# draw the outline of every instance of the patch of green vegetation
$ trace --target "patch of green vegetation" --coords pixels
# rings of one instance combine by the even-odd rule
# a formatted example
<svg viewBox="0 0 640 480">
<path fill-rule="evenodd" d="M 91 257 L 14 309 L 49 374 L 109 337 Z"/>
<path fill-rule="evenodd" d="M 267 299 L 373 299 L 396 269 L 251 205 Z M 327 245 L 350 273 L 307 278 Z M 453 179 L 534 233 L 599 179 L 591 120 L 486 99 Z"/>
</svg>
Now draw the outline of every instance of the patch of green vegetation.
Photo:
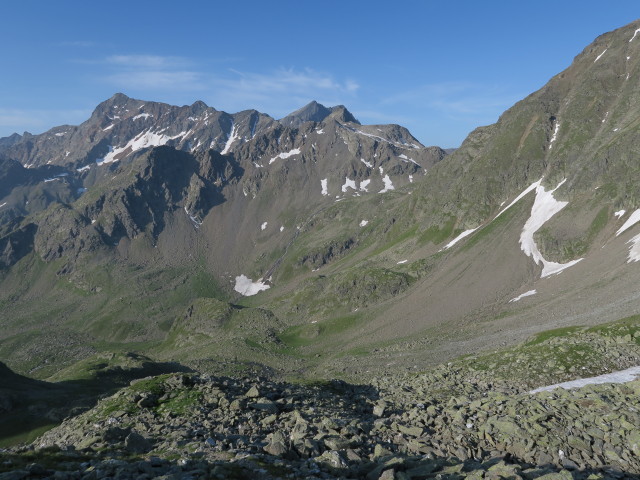
<svg viewBox="0 0 640 480">
<path fill-rule="evenodd" d="M 630 343 L 632 342 L 640 345 L 640 315 L 634 315 L 617 321 L 589 328 L 587 331 L 599 334 L 606 337 L 614 337 L 619 338 Z"/>
<path fill-rule="evenodd" d="M 536 335 L 534 339 L 526 343 L 525 346 L 531 346 L 540 344 L 552 338 L 566 337 L 576 332 L 584 329 L 584 327 L 576 326 L 571 326 L 545 331 L 540 333 Z"/>
<path fill-rule="evenodd" d="M 467 251 L 476 245 L 485 238 L 496 235 L 499 228 L 504 228 L 514 217 L 518 211 L 520 201 L 502 213 L 499 217 L 494 219 L 476 231 L 467 239 L 462 247 L 462 251 Z"/>
<path fill-rule="evenodd" d="M 157 409 L 157 413 L 168 413 L 174 415 L 185 415 L 194 409 L 192 408 L 202 403 L 203 393 L 199 391 L 185 389 L 171 395 L 169 399 L 165 401 L 161 401 Z"/>
<path fill-rule="evenodd" d="M 335 345 L 336 337 L 355 327 L 359 323 L 362 318 L 362 314 L 353 314 L 333 318 L 315 323 L 289 327 L 278 335 L 280 339 L 286 346 L 294 348 L 307 346 L 312 344 L 319 345 L 330 340 Z"/>
<path fill-rule="evenodd" d="M 406 229 L 404 229 L 399 225 L 395 225 L 385 236 L 385 241 L 382 245 L 375 249 L 372 255 L 377 255 L 403 242 L 416 236 L 418 226 L 416 225 Z"/>
<path fill-rule="evenodd" d="M 133 392 L 144 393 L 149 393 L 157 395 L 161 395 L 165 391 L 164 382 L 173 375 L 171 374 L 164 374 L 148 379 L 144 379 L 136 382 L 128 388 Z"/>
<path fill-rule="evenodd" d="M 456 216 L 449 216 L 442 226 L 434 225 L 423 231 L 418 238 L 418 244 L 423 245 L 429 243 L 436 245 L 443 243 L 446 239 L 450 238 L 453 234 L 454 227 L 457 220 Z"/>
<path fill-rule="evenodd" d="M 367 267 L 359 266 L 345 270 L 333 275 L 319 275 L 306 279 L 293 295 L 287 294 L 275 299 L 278 303 L 284 307 L 287 314 L 296 317 L 302 315 L 319 319 L 333 317 L 353 311 L 355 308 L 368 307 L 400 294 L 407 290 L 416 280 L 416 276 L 406 272 L 371 266 Z"/>
</svg>

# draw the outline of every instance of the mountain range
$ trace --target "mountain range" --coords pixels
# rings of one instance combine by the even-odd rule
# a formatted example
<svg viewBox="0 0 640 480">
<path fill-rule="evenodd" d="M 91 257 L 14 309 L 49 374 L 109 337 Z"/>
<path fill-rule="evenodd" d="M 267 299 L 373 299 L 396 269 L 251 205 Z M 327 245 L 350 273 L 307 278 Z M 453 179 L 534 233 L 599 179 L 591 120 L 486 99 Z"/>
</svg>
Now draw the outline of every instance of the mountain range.
<svg viewBox="0 0 640 480">
<path fill-rule="evenodd" d="M 507 110 L 495 124 L 474 130 L 455 152 L 425 146 L 399 125 L 361 125 L 344 106 L 327 107 L 313 102 L 279 120 L 251 109 L 230 115 L 199 102 L 180 107 L 116 95 L 97 106 L 90 118 L 79 126 L 58 126 L 40 135 L 16 134 L 0 140 L 0 302 L 3 310 L 0 359 L 18 372 L 44 379 L 104 352 L 136 351 L 162 361 L 175 360 L 194 367 L 223 371 L 259 367 L 286 375 L 362 375 L 371 372 L 418 369 L 459 355 L 516 343 L 546 329 L 616 320 L 637 312 L 640 202 L 637 192 L 640 59 L 638 25 L 634 23 L 598 38 L 543 87 Z"/>
<path fill-rule="evenodd" d="M 39 135 L 15 134 L 0 142 L 0 446 L 31 439 L 67 419 L 27 448 L 1 451 L 0 478 L 148 478 L 171 475 L 175 478 L 534 478 L 557 479 L 632 478 L 640 472 L 637 401 L 640 384 L 585 386 L 637 375 L 639 350 L 640 166 L 640 20 L 599 37 L 543 87 L 506 110 L 495 124 L 475 129 L 457 150 L 423 145 L 399 125 L 362 125 L 345 106 L 326 107 L 314 101 L 279 120 L 251 109 L 230 115 L 199 102 L 181 107 L 130 98 L 120 92 L 96 107 L 91 117 L 79 126 L 62 125 Z M 625 373 L 577 382 L 583 389 L 567 392 L 553 384 L 625 369 Z"/>
</svg>

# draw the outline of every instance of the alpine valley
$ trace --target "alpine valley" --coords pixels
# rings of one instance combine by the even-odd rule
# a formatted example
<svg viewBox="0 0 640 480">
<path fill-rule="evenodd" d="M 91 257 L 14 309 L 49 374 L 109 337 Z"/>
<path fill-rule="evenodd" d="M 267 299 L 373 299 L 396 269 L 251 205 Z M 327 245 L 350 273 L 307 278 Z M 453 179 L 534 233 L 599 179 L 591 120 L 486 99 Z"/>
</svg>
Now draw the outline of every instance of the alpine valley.
<svg viewBox="0 0 640 480">
<path fill-rule="evenodd" d="M 343 106 L 326 107 L 314 101 L 279 120 L 254 110 L 228 114 L 199 102 L 181 107 L 130 98 L 120 92 L 96 107 L 91 117 L 79 126 L 62 125 L 39 135 L 15 134 L 0 140 L 0 363 L 0 441 L 6 445 L 29 440 L 65 420 L 30 446 L 6 450 L 0 478 L 396 478 L 625 478 L 640 474 L 639 381 L 536 393 L 533 388 L 640 366 L 640 55 L 640 20 L 599 37 L 541 89 L 506 110 L 495 124 L 474 130 L 456 151 L 423 145 L 399 125 L 363 125 Z"/>
</svg>

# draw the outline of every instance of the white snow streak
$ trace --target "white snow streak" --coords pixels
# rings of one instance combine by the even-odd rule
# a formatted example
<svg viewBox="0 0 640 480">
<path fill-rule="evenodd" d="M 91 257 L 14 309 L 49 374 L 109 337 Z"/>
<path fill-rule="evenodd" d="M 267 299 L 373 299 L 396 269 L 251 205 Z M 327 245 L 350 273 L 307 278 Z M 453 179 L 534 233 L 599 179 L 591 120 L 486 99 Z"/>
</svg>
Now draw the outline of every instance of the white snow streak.
<svg viewBox="0 0 640 480">
<path fill-rule="evenodd" d="M 64 173 L 56 175 L 54 177 L 45 179 L 44 182 L 46 183 L 68 176 L 68 173 Z"/>
<path fill-rule="evenodd" d="M 594 61 L 595 64 L 603 55 L 604 55 L 607 50 L 606 48 L 600 55 L 598 55 Z"/>
<path fill-rule="evenodd" d="M 510 208 L 527 194 L 531 191 L 537 188 L 540 184 L 542 180 L 541 178 L 539 181 L 535 182 L 528 187 L 522 192 L 506 207 L 499 212 L 494 219 L 494 220 L 498 218 L 500 215 Z"/>
<path fill-rule="evenodd" d="M 373 168 L 373 164 L 372 163 L 367 161 L 362 158 L 361 157 L 361 162 L 365 164 L 367 167 L 372 168 Z"/>
<path fill-rule="evenodd" d="M 374 139 L 383 141 L 392 145 L 397 146 L 401 148 L 409 148 L 416 149 L 420 148 L 418 145 L 405 143 L 400 143 L 375 135 L 356 129 L 348 127 L 344 127 L 354 132 Z"/>
<path fill-rule="evenodd" d="M 280 227 L 280 232 L 283 232 L 285 227 L 283 226 Z"/>
<path fill-rule="evenodd" d="M 525 297 L 531 296 L 536 294 L 538 292 L 534 289 L 526 292 L 510 300 L 509 299 L 509 303 L 516 302 Z"/>
<path fill-rule="evenodd" d="M 632 37 L 629 41 L 630 44 L 636 37 L 639 32 L 640 32 L 640 28 L 638 29 L 636 29 L 633 36 Z"/>
<path fill-rule="evenodd" d="M 148 113 L 141 113 L 141 114 L 134 116 L 133 119 L 134 121 L 141 118 L 144 119 L 154 116 Z"/>
<path fill-rule="evenodd" d="M 7 202 L 3 202 L 5 203 L 0 204 L 0 208 L 5 207 L 3 206 L 7 205 Z"/>
<path fill-rule="evenodd" d="M 187 215 L 194 225 L 194 226 L 197 230 L 202 225 L 202 221 L 201 221 L 195 216 L 191 214 L 188 210 L 186 206 L 184 206 L 184 210 Z"/>
<path fill-rule="evenodd" d="M 361 181 L 360 185 L 360 189 L 361 191 L 368 192 L 368 186 L 371 181 L 370 179 L 366 179 L 366 180 Z"/>
<path fill-rule="evenodd" d="M 640 221 L 640 209 L 638 209 L 631 214 L 627 220 L 622 226 L 616 233 L 616 236 L 618 236 L 628 229 L 632 227 L 634 225 L 639 221 Z"/>
<path fill-rule="evenodd" d="M 232 145 L 238 138 L 239 140 L 238 131 L 238 126 L 232 124 L 232 127 L 231 132 L 228 138 L 224 148 L 221 152 L 223 155 L 227 153 L 231 150 Z"/>
<path fill-rule="evenodd" d="M 627 211 L 623 209 L 615 212 L 614 211 L 614 216 L 618 218 L 619 220 L 626 212 Z"/>
<path fill-rule="evenodd" d="M 636 377 L 640 376 L 640 366 L 636 366 L 625 370 L 609 373 L 594 377 L 584 378 L 538 388 L 528 392 L 532 394 L 544 391 L 550 391 L 559 388 L 567 389 L 580 388 L 592 384 L 600 384 L 613 383 L 617 384 L 629 382 L 636 380 Z"/>
<path fill-rule="evenodd" d="M 446 245 L 444 246 L 442 250 L 444 250 L 448 249 L 457 243 L 464 238 L 470 235 L 478 229 L 480 227 L 478 227 L 464 231 Z"/>
<path fill-rule="evenodd" d="M 249 278 L 243 274 L 239 276 L 235 277 L 235 285 L 234 290 L 244 296 L 251 296 L 255 295 L 261 291 L 266 290 L 270 288 L 270 286 L 264 283 L 262 278 L 254 282 Z"/>
<path fill-rule="evenodd" d="M 76 169 L 77 172 L 82 172 L 90 169 L 91 167 L 91 165 L 86 165 L 86 166 Z"/>
<path fill-rule="evenodd" d="M 555 189 L 547 192 L 541 184 L 536 187 L 536 197 L 532 207 L 531 214 L 524 226 L 520 238 L 521 250 L 528 256 L 532 257 L 535 263 L 543 266 L 541 278 L 543 278 L 553 274 L 557 274 L 582 260 L 582 258 L 563 264 L 548 261 L 544 259 L 537 246 L 533 238 L 536 231 L 542 227 L 545 223 L 568 204 L 568 202 L 558 201 L 553 197 L 553 193 L 565 183 L 566 179 L 557 185 Z"/>
<path fill-rule="evenodd" d="M 321 180 L 321 187 L 322 189 L 321 194 L 324 196 L 328 195 L 328 179 L 326 178 Z"/>
<path fill-rule="evenodd" d="M 103 133 L 105 131 L 107 131 L 111 129 L 116 125 L 112 124 L 108 126 L 103 129 Z"/>
<path fill-rule="evenodd" d="M 629 253 L 627 263 L 635 262 L 640 261 L 640 233 L 627 242 L 632 244 Z"/>
<path fill-rule="evenodd" d="M 405 259 L 405 260 L 398 261 L 397 263 L 398 265 L 407 263 L 409 261 Z"/>
<path fill-rule="evenodd" d="M 301 152 L 299 148 L 294 148 L 296 149 L 293 149 L 288 152 L 284 152 L 279 154 L 275 157 L 274 157 L 269 160 L 269 164 L 271 164 L 277 160 L 278 159 L 285 159 L 290 157 L 294 155 L 300 154 Z"/>
<path fill-rule="evenodd" d="M 391 180 L 388 175 L 383 176 L 384 188 L 378 193 L 385 193 L 391 190 L 394 190 L 395 188 L 393 185 Z"/>
<path fill-rule="evenodd" d="M 551 139 L 550 138 L 549 149 L 550 151 L 553 145 L 553 144 L 557 138 L 558 131 L 560 126 L 560 124 L 558 121 L 555 126 L 554 132 Z"/>
<path fill-rule="evenodd" d="M 409 175 L 408 178 L 410 183 L 413 183 L 413 175 Z"/>
<path fill-rule="evenodd" d="M 346 193 L 348 188 L 352 188 L 353 190 L 357 190 L 357 185 L 355 180 L 352 180 L 347 177 L 345 177 L 345 182 L 342 186 L 341 189 L 343 193 Z"/>
<path fill-rule="evenodd" d="M 323 129 L 319 129 L 321 130 L 317 130 L 316 133 L 319 134 L 324 134 L 324 133 Z"/>
<path fill-rule="evenodd" d="M 420 167 L 422 166 L 413 159 L 408 157 L 404 154 L 400 154 L 399 157 L 400 158 L 405 162 L 411 162 Z"/>
<path fill-rule="evenodd" d="M 360 227 L 363 227 L 367 225 L 368 224 L 368 220 L 362 220 L 359 224 Z"/>
<path fill-rule="evenodd" d="M 267 228 L 268 222 L 265 222 L 261 224 L 261 230 L 263 231 Z"/>
<path fill-rule="evenodd" d="M 117 161 L 116 157 L 120 154 L 130 149 L 130 153 L 148 147 L 164 145 L 170 141 L 185 136 L 187 132 L 181 132 L 174 136 L 163 135 L 155 132 L 148 131 L 140 134 L 131 140 L 123 147 L 114 148 L 109 145 L 109 153 L 104 158 L 95 160 L 97 164 L 101 165 Z"/>
</svg>

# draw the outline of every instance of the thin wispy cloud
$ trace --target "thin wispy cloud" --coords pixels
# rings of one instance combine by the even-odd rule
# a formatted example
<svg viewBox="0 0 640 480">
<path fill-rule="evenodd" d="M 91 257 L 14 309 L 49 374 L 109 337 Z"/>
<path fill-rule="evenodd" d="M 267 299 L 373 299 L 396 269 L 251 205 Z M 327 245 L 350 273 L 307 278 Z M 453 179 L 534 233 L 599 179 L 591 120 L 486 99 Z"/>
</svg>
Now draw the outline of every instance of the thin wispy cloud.
<svg viewBox="0 0 640 480">
<path fill-rule="evenodd" d="M 237 77 L 233 78 L 219 79 L 220 85 L 225 85 L 231 89 L 241 92 L 247 91 L 273 93 L 289 92 L 295 94 L 310 91 L 329 91 L 353 94 L 359 89 L 359 85 L 353 80 L 338 81 L 330 74 L 307 68 L 300 70 L 280 68 L 268 73 L 243 72 L 236 70 L 229 70 Z"/>
<path fill-rule="evenodd" d="M 281 115 L 286 114 L 313 99 L 329 104 L 344 103 L 356 97 L 360 85 L 353 79 L 338 79 L 330 73 L 317 71 L 310 68 L 299 69 L 289 68 L 281 68 L 266 72 L 251 72 L 235 70 L 229 70 L 227 75 L 218 74 L 210 76 L 211 86 L 210 101 L 214 104 L 224 105 L 231 109 L 258 108 L 273 115 Z"/>
<path fill-rule="evenodd" d="M 107 63 L 114 65 L 136 69 L 144 69 L 148 68 L 157 69 L 167 69 L 182 68 L 193 63 L 184 57 L 170 56 L 148 55 L 113 55 L 106 58 Z"/>
<path fill-rule="evenodd" d="M 206 84 L 203 73 L 193 68 L 193 62 L 187 58 L 174 56 L 142 55 L 134 55 L 112 55 L 105 58 L 102 62 L 110 72 L 104 75 L 104 80 L 119 90 L 132 91 L 146 90 L 161 91 L 173 91 L 178 90 L 184 92 L 206 90 Z"/>
<path fill-rule="evenodd" d="M 284 115 L 312 100 L 332 105 L 340 103 L 348 104 L 357 97 L 360 86 L 359 82 L 349 77 L 339 78 L 331 73 L 310 68 L 279 67 L 266 71 L 244 70 L 236 68 L 220 68 L 219 58 L 198 60 L 186 57 L 135 53 L 111 55 L 97 61 L 104 71 L 95 75 L 97 81 L 112 86 L 114 90 L 127 92 L 133 95 L 146 95 L 150 92 L 157 96 L 175 97 L 175 92 L 196 92 L 197 99 L 204 100 L 217 108 L 233 111 L 255 108 L 272 115 Z M 237 63 L 237 59 L 231 58 L 229 63 Z"/>
<path fill-rule="evenodd" d="M 138 90 L 142 89 L 157 90 L 166 90 L 199 91 L 206 90 L 206 86 L 199 73 L 187 71 L 167 71 L 145 70 L 112 74 L 107 76 L 105 80 L 119 89 L 128 90 Z"/>
</svg>

